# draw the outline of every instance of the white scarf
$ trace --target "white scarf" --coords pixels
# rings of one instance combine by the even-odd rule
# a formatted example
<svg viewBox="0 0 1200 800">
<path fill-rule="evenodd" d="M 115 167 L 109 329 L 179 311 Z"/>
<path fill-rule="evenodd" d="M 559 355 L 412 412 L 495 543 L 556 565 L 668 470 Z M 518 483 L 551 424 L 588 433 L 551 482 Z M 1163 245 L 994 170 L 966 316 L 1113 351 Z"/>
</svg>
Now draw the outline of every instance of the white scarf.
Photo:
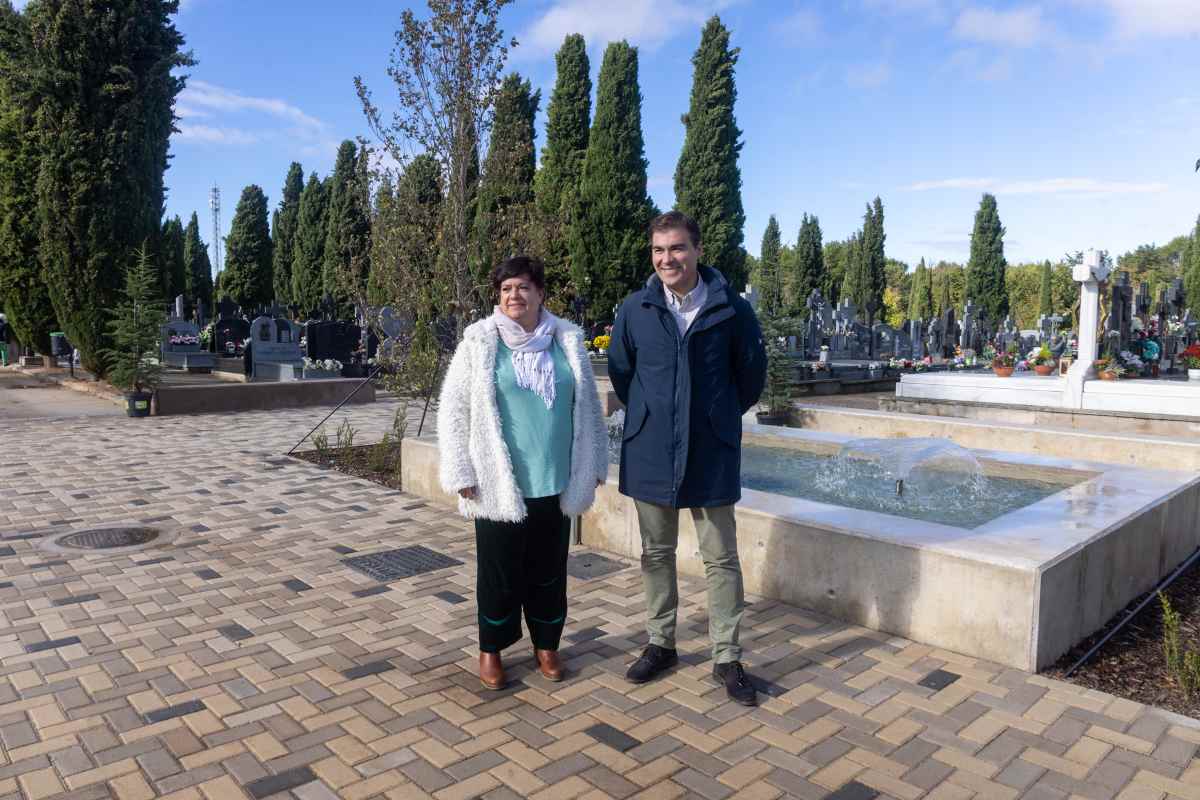
<svg viewBox="0 0 1200 800">
<path fill-rule="evenodd" d="M 492 315 L 503 343 L 512 351 L 512 362 L 517 384 L 521 388 L 532 391 L 543 401 L 548 409 L 552 408 L 556 397 L 554 361 L 550 350 L 559 319 L 542 307 L 537 325 L 532 332 L 527 331 L 517 322 L 506 316 L 496 305 Z"/>
</svg>

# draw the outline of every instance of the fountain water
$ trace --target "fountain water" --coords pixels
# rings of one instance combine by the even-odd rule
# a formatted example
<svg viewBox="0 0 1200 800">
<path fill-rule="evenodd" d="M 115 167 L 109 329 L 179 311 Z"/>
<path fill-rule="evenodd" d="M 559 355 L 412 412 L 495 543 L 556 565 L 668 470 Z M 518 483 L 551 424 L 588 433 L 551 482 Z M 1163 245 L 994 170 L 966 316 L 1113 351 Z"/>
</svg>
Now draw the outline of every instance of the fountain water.
<svg viewBox="0 0 1200 800">
<path fill-rule="evenodd" d="M 761 437 L 742 446 L 742 484 L 745 488 L 851 508 L 940 523 L 971 529 L 1011 511 L 1029 505 L 1063 489 L 1065 484 L 1006 477 L 987 477 L 972 452 L 947 440 L 934 438 L 862 439 L 847 442 L 836 455 L 792 446 L 768 444 Z M 618 410 L 608 420 L 610 462 L 619 463 L 625 413 Z"/>
</svg>

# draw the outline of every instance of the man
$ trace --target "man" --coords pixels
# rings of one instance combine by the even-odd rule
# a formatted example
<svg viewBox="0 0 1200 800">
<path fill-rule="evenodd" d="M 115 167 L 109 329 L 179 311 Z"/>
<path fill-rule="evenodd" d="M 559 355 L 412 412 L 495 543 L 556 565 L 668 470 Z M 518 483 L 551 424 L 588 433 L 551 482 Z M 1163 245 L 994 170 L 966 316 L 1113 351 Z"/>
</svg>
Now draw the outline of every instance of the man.
<svg viewBox="0 0 1200 800">
<path fill-rule="evenodd" d="M 635 500 L 643 544 L 642 569 L 648 616 L 649 644 L 625 676 L 633 683 L 644 683 L 678 663 L 675 639 L 678 598 L 676 563 L 679 508 L 691 510 L 707 578 L 714 679 L 725 686 L 731 700 L 753 706 L 757 696 L 742 667 L 738 633 L 744 606 L 743 584 L 736 542 L 734 505 L 740 498 L 741 415 L 756 403 L 764 386 L 766 357 L 758 323 L 751 306 L 734 291 L 718 271 L 698 263 L 703 254 L 698 223 L 676 210 L 655 217 L 650 226 L 653 271 L 644 288 L 626 298 L 617 315 L 609 351 L 609 377 L 626 410 L 620 469 L 620 491 Z"/>
</svg>

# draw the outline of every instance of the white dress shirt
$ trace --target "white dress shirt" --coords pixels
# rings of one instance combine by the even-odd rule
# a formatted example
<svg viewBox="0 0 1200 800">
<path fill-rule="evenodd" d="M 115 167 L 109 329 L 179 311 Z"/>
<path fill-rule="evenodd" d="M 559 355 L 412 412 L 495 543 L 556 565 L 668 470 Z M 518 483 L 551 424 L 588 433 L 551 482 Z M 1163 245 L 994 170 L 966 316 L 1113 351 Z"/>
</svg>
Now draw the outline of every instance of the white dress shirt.
<svg viewBox="0 0 1200 800">
<path fill-rule="evenodd" d="M 704 280 L 698 276 L 696 286 L 689 292 L 681 298 L 664 285 L 664 292 L 667 305 L 675 319 L 681 338 L 688 329 L 707 299 L 707 290 Z"/>
</svg>

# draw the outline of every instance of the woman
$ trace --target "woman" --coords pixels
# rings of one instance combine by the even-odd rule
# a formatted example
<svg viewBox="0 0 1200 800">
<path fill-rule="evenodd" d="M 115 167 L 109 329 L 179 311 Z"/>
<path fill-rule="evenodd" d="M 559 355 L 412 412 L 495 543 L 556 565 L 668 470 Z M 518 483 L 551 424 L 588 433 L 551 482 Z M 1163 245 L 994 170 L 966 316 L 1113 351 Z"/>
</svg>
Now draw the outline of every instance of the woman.
<svg viewBox="0 0 1200 800">
<path fill-rule="evenodd" d="M 460 513 L 475 520 L 478 562 L 477 581 L 480 680 L 488 690 L 506 686 L 500 652 L 521 638 L 521 616 L 523 611 L 540 672 L 549 680 L 562 681 L 564 670 L 557 651 L 566 615 L 566 570 L 570 516 L 582 514 L 594 501 L 596 487 L 607 478 L 607 438 L 593 375 L 580 329 L 545 310 L 544 266 L 537 260 L 519 255 L 498 265 L 490 276 L 500 299 L 491 316 L 467 327 L 444 379 L 438 414 L 441 482 L 446 491 L 458 493 Z"/>
</svg>

